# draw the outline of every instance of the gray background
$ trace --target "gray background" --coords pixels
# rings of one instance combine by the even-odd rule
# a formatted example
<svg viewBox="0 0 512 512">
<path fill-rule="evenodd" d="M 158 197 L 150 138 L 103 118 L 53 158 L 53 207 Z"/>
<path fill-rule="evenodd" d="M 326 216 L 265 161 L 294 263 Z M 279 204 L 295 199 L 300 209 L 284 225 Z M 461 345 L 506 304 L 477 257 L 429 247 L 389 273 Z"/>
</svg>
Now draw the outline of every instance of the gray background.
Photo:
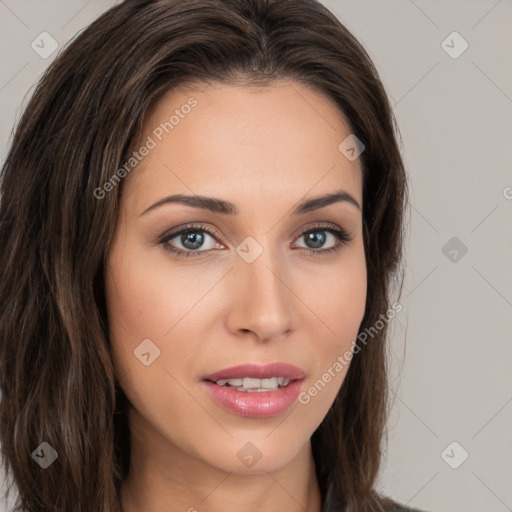
<svg viewBox="0 0 512 512">
<path fill-rule="evenodd" d="M 388 453 L 380 479 L 379 488 L 400 501 L 434 512 L 504 512 L 512 509 L 512 428 L 511 328 L 512 324 L 512 171 L 512 2 L 508 0 L 448 1 L 434 0 L 333 0 L 324 2 L 364 45 L 377 66 L 394 107 L 403 140 L 403 152 L 410 178 L 411 212 L 407 250 L 407 275 L 401 300 L 404 307 L 392 323 L 392 394 L 395 398 L 390 424 Z M 60 47 L 114 2 L 94 0 L 0 0 L 1 48 L 0 102 L 2 114 L 0 125 L 0 158 L 4 160 L 13 127 L 37 81 L 56 53 L 43 60 L 30 45 L 43 30 L 49 32 Z M 470 47 L 455 59 L 445 51 L 458 52 L 463 41 L 446 37 L 456 30 Z M 460 463 L 463 449 L 470 455 L 456 470 L 449 466 Z M 444 451 L 454 441 L 459 444 Z"/>
</svg>

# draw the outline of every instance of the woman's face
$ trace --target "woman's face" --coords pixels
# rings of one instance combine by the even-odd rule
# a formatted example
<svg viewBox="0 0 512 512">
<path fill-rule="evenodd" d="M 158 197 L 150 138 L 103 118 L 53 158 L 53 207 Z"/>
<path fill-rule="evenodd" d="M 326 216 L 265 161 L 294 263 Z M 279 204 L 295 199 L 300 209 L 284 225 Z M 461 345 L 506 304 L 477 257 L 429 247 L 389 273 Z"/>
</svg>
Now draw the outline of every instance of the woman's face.
<svg viewBox="0 0 512 512">
<path fill-rule="evenodd" d="M 337 147 L 352 131 L 332 101 L 299 83 L 282 81 L 260 89 L 228 85 L 173 90 L 156 103 L 148 114 L 124 183 L 117 226 L 107 258 L 107 299 L 113 357 L 123 390 L 131 403 L 131 429 L 148 454 L 163 459 L 171 453 L 230 472 L 243 473 L 271 471 L 290 463 L 306 445 L 331 406 L 348 370 L 343 353 L 351 350 L 364 314 L 367 280 L 362 228 L 362 176 L 359 158 L 349 159 Z M 344 191 L 355 201 L 341 199 L 308 204 L 312 200 Z M 164 200 L 175 195 L 187 196 L 187 203 Z M 242 365 L 256 365 L 227 373 L 222 370 Z M 339 240 L 337 231 L 346 232 L 351 241 Z M 188 234 L 177 233 L 188 226 Z"/>
</svg>

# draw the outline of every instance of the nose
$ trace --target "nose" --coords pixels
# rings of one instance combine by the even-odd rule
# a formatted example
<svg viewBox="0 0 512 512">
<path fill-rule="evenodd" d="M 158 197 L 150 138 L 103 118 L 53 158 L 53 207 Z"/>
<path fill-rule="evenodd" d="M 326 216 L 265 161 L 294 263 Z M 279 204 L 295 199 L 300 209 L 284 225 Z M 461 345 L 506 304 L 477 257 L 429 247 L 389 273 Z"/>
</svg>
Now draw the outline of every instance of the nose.
<svg viewBox="0 0 512 512">
<path fill-rule="evenodd" d="M 265 250 L 254 262 L 248 263 L 241 258 L 236 258 L 235 267 L 229 274 L 228 293 L 230 297 L 227 324 L 229 331 L 236 335 L 251 333 L 261 341 L 269 341 L 285 335 L 292 327 L 292 320 L 293 294 L 283 265 L 279 265 L 277 261 L 267 256 Z"/>
</svg>

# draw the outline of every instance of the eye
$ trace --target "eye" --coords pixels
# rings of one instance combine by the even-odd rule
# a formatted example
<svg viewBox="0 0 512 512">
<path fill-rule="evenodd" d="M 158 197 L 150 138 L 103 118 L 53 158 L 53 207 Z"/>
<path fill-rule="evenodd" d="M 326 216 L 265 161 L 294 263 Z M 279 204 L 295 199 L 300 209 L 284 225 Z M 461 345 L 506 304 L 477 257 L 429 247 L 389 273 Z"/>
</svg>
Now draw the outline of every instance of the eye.
<svg viewBox="0 0 512 512">
<path fill-rule="evenodd" d="M 163 246 L 165 250 L 174 254 L 180 257 L 201 256 L 207 255 L 212 249 L 219 248 L 226 248 L 215 240 L 222 237 L 202 224 L 194 224 L 175 230 L 162 236 L 158 243 Z M 322 225 L 313 226 L 313 227 L 301 233 L 297 240 L 304 238 L 307 247 L 298 246 L 299 249 L 305 250 L 311 255 L 317 256 L 341 250 L 343 246 L 352 240 L 349 234 L 345 231 L 332 224 Z M 327 248 L 322 247 L 327 244 L 331 246 Z M 295 242 L 291 247 L 296 247 Z"/>
<path fill-rule="evenodd" d="M 352 239 L 347 232 L 331 224 L 327 225 L 318 225 L 302 233 L 297 240 L 304 239 L 306 244 L 305 248 L 310 254 L 315 256 L 338 251 Z M 327 248 L 322 247 L 327 244 L 331 246 Z"/>
<path fill-rule="evenodd" d="M 202 225 L 189 225 L 181 229 L 165 235 L 160 239 L 159 244 L 163 245 L 164 249 L 180 256 L 196 256 L 205 253 L 219 245 L 224 246 L 217 244 L 215 238 L 216 234 Z M 208 241 L 209 237 L 212 240 Z"/>
</svg>

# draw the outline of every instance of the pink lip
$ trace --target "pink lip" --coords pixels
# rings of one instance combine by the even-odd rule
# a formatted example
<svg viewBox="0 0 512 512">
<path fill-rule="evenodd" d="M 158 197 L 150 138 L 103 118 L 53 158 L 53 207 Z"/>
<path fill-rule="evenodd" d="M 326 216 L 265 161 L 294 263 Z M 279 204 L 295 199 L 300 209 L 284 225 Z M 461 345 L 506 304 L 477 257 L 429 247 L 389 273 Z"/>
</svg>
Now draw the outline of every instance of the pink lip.
<svg viewBox="0 0 512 512">
<path fill-rule="evenodd" d="M 251 364 L 247 364 L 225 369 L 204 377 L 201 383 L 215 402 L 229 412 L 241 416 L 259 418 L 264 418 L 276 416 L 286 410 L 297 400 L 306 374 L 300 368 L 284 363 L 274 363 L 262 366 Z M 243 377 L 258 378 L 283 377 L 290 379 L 290 383 L 286 386 L 274 391 L 262 392 L 248 392 L 217 385 L 215 381 L 222 379 L 239 378 Z"/>
<path fill-rule="evenodd" d="M 219 371 L 202 377 L 202 380 L 206 380 L 215 382 L 222 379 L 243 378 L 243 377 L 258 378 L 284 377 L 293 380 L 303 379 L 305 376 L 305 372 L 299 368 L 289 364 L 279 362 L 265 365 L 245 364 L 224 369 Z"/>
</svg>

